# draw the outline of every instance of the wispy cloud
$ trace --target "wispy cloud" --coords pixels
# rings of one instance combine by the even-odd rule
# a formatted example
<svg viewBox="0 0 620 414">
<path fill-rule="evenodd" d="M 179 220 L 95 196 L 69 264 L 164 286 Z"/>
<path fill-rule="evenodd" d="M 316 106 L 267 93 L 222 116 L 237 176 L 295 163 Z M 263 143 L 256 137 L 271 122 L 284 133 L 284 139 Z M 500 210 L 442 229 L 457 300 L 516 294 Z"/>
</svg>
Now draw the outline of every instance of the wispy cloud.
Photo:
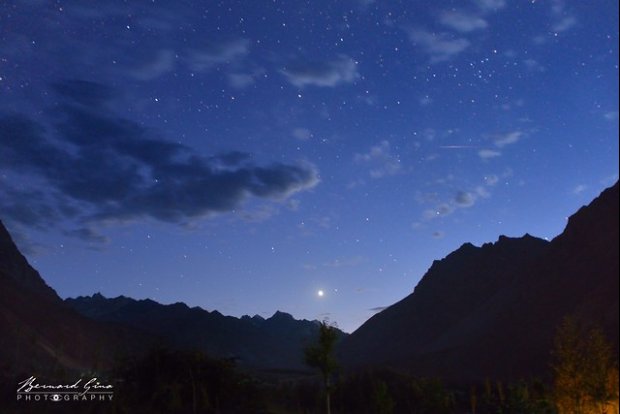
<svg viewBox="0 0 620 414">
<path fill-rule="evenodd" d="M 237 89 L 242 89 L 247 87 L 251 85 L 255 82 L 255 78 L 252 74 L 238 73 L 233 73 L 228 75 L 229 82 L 231 86 Z"/>
<path fill-rule="evenodd" d="M 453 213 L 455 209 L 454 205 L 447 203 L 441 203 L 434 208 L 425 210 L 422 215 L 424 220 L 426 221 L 435 219 L 445 217 Z"/>
<path fill-rule="evenodd" d="M 501 148 L 517 143 L 523 136 L 523 132 L 519 131 L 509 132 L 504 134 L 500 134 L 493 137 L 493 140 L 496 147 Z"/>
<path fill-rule="evenodd" d="M 343 55 L 333 60 L 321 62 L 309 62 L 293 64 L 281 71 L 290 83 L 300 88 L 307 86 L 332 87 L 342 84 L 351 83 L 359 78 L 358 68 L 356 62 L 348 56 Z"/>
<path fill-rule="evenodd" d="M 506 5 L 506 0 L 475 0 L 476 3 L 481 10 L 486 11 L 497 11 L 504 8 Z"/>
<path fill-rule="evenodd" d="M 228 39 L 217 42 L 211 42 L 200 48 L 193 49 L 188 52 L 186 60 L 187 64 L 191 70 L 198 72 L 208 70 L 216 66 L 224 64 L 229 64 L 244 57 L 249 53 L 250 43 L 249 39 L 240 38 L 235 39 Z"/>
<path fill-rule="evenodd" d="M 528 71 L 535 72 L 543 72 L 546 70 L 545 67 L 536 60 L 531 58 L 530 58 L 523 60 L 523 64 L 524 64 Z"/>
<path fill-rule="evenodd" d="M 258 68 L 248 73 L 238 72 L 230 73 L 226 76 L 228 76 L 228 81 L 231 86 L 236 89 L 243 89 L 248 87 L 254 84 L 261 75 L 264 75 L 265 71 L 263 68 Z"/>
<path fill-rule="evenodd" d="M 499 181 L 499 177 L 496 175 L 495 174 L 491 174 L 484 177 L 484 182 L 485 180 L 486 185 L 491 186 L 495 186 Z"/>
<path fill-rule="evenodd" d="M 488 149 L 482 149 L 478 151 L 478 155 L 481 159 L 486 160 L 498 157 L 502 155 L 500 151 Z"/>
<path fill-rule="evenodd" d="M 91 228 L 87 227 L 83 227 L 63 232 L 65 236 L 76 238 L 89 243 L 98 244 L 106 244 L 110 241 L 106 236 L 101 235 Z"/>
<path fill-rule="evenodd" d="M 430 59 L 431 63 L 437 63 L 450 60 L 466 50 L 470 46 L 470 42 L 466 38 L 455 37 L 447 33 L 435 33 L 425 30 L 417 28 L 411 28 L 407 30 L 411 41 L 415 46 L 419 47 L 425 52 L 430 55 Z"/>
<path fill-rule="evenodd" d="M 195 72 L 204 72 L 221 65 L 226 65 L 238 62 L 249 53 L 250 40 L 239 38 L 211 42 L 201 47 L 182 52 L 180 57 L 171 49 L 160 49 L 153 55 L 130 68 L 126 72 L 131 78 L 142 81 L 150 81 L 170 73 L 177 67 L 177 62 Z M 260 71 L 249 73 L 242 73 L 236 72 L 228 75 L 229 84 L 238 89 L 244 88 L 254 83 Z"/>
<path fill-rule="evenodd" d="M 459 191 L 456 195 L 454 199 L 454 202 L 457 206 L 466 208 L 469 207 L 473 206 L 475 203 L 476 198 L 474 194 L 470 192 L 464 191 Z"/>
<path fill-rule="evenodd" d="M 402 167 L 400 159 L 398 155 L 392 153 L 390 142 L 384 140 L 380 143 L 370 148 L 370 149 L 367 153 L 359 154 L 355 154 L 354 158 L 355 162 L 371 167 L 369 173 L 372 178 L 381 178 L 386 176 L 395 175 L 402 171 Z"/>
<path fill-rule="evenodd" d="M 481 185 L 469 190 L 458 190 L 451 199 L 439 203 L 433 208 L 428 209 L 423 212 L 422 217 L 424 221 L 429 221 L 446 217 L 454 213 L 459 209 L 471 208 L 481 199 L 489 198 L 491 195 L 487 189 L 482 185 Z M 434 239 L 443 237 L 443 232 L 437 232 L 433 234 Z"/>
<path fill-rule="evenodd" d="M 175 66 L 175 54 L 173 50 L 165 49 L 157 52 L 153 59 L 136 68 L 130 70 L 129 75 L 135 79 L 142 81 L 149 81 L 160 77 L 172 71 Z"/>
<path fill-rule="evenodd" d="M 458 31 L 462 33 L 466 33 L 487 28 L 488 24 L 485 19 L 478 15 L 466 12 L 452 10 L 443 12 L 440 16 L 440 22 L 451 29 Z"/>
<path fill-rule="evenodd" d="M 577 25 L 577 21 L 576 17 L 572 16 L 565 16 L 553 23 L 552 28 L 553 31 L 559 33 L 564 32 L 572 28 Z"/>
<path fill-rule="evenodd" d="M 478 151 L 478 155 L 481 159 L 486 160 L 492 159 L 498 157 L 502 156 L 502 150 L 506 147 L 514 144 L 518 142 L 522 139 L 525 134 L 521 131 L 511 131 L 506 133 L 491 135 L 490 139 L 493 143 L 493 144 L 497 149 L 484 148 Z"/>
<path fill-rule="evenodd" d="M 572 193 L 575 195 L 579 195 L 581 194 L 588 188 L 587 185 L 583 184 L 578 184 L 572 189 Z"/>
<path fill-rule="evenodd" d="M 292 132 L 292 136 L 296 139 L 302 141 L 306 141 L 310 139 L 313 135 L 311 131 L 309 129 L 305 128 L 297 127 L 299 128 L 294 128 Z"/>
<path fill-rule="evenodd" d="M 578 24 L 578 21 L 576 17 L 568 11 L 566 9 L 566 5 L 564 0 L 551 0 L 551 8 L 552 22 L 551 27 L 553 32 L 557 33 L 561 33 L 570 30 Z"/>
</svg>

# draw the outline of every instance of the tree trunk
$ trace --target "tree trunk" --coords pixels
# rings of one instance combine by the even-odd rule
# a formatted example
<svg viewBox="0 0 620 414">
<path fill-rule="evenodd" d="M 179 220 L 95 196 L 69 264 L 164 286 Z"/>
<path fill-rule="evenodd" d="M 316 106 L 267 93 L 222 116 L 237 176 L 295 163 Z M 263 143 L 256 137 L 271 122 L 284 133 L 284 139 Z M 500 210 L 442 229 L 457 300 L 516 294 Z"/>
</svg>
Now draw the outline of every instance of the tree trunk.
<svg viewBox="0 0 620 414">
<path fill-rule="evenodd" d="M 326 404 L 327 414 L 331 414 L 331 392 L 330 385 L 329 374 L 326 374 L 324 377 L 325 390 L 326 394 Z"/>
<path fill-rule="evenodd" d="M 327 414 L 331 414 L 331 404 L 330 393 L 328 390 L 326 393 L 326 402 Z"/>
</svg>

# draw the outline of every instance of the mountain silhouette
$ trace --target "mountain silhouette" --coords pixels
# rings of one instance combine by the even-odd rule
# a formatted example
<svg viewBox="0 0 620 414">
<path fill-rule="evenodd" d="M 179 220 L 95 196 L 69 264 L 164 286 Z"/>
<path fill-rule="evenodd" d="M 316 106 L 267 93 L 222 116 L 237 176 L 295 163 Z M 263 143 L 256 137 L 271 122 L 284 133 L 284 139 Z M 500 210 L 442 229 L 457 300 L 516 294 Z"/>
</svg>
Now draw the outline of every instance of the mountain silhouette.
<svg viewBox="0 0 620 414">
<path fill-rule="evenodd" d="M 319 328 L 318 321 L 296 320 L 289 314 L 278 311 L 266 319 L 257 315 L 238 318 L 223 315 L 217 311 L 209 312 L 197 307 L 191 308 L 182 303 L 163 305 L 148 299 L 138 300 L 122 296 L 108 299 L 98 293 L 91 296 L 62 300 L 19 251 L 4 225 L 0 221 L 0 382 L 11 385 L 35 373 L 54 376 L 110 368 L 119 356 L 144 354 L 151 347 L 157 344 L 177 349 L 196 349 L 216 358 L 230 359 L 246 367 L 264 370 L 307 370 L 303 362 L 303 348 L 317 339 Z"/>
<path fill-rule="evenodd" d="M 31 267 L 26 258 L 23 256 L 14 243 L 9 233 L 2 222 L 0 220 L 0 274 L 7 278 L 10 278 L 13 285 L 51 301 L 61 302 L 61 300 L 53 289 L 47 285 L 40 275 L 35 269 Z"/>
<path fill-rule="evenodd" d="M 618 342 L 618 182 L 572 216 L 563 232 L 550 242 L 527 235 L 520 238 L 500 237 L 498 241 L 477 247 L 467 243 L 440 261 L 435 261 L 411 295 L 375 315 L 343 341 L 339 354 L 347 367 L 391 366 L 407 369 L 416 374 L 468 381 L 476 381 L 493 378 L 510 380 L 535 376 L 544 377 L 548 373 L 553 336 L 562 319 L 567 316 L 575 317 L 584 325 L 599 326 L 614 343 Z"/>
<path fill-rule="evenodd" d="M 49 287 L 18 250 L 4 225 L 0 221 L 0 383 L 16 385 L 18 380 L 22 380 L 34 374 L 63 376 L 72 372 L 81 372 L 110 367 L 117 355 L 136 351 L 147 342 L 143 336 L 129 333 L 127 329 L 99 323 L 80 315 L 65 304 L 53 289 Z"/>
<path fill-rule="evenodd" d="M 374 316 L 351 335 L 342 334 L 339 357 L 345 367 L 398 367 L 419 375 L 466 381 L 478 381 L 490 378 L 510 380 L 535 376 L 544 377 L 548 372 L 550 351 L 555 330 L 565 316 L 570 315 L 586 326 L 600 326 L 617 347 L 618 340 L 618 187 L 617 183 L 569 218 L 565 231 L 550 242 L 527 235 L 519 238 L 500 237 L 498 241 L 477 247 L 468 242 L 443 259 L 433 263 L 412 294 Z M 260 370 L 287 371 L 304 369 L 303 348 L 318 337 L 318 321 L 294 320 L 291 315 L 279 311 L 269 318 L 258 316 L 233 317 L 180 303 L 164 305 L 151 300 L 136 300 L 128 297 L 106 298 L 100 294 L 63 301 L 30 265 L 14 244 L 4 225 L 0 221 L 0 382 L 14 386 L 16 380 L 38 373 L 82 372 L 109 367 L 118 354 L 140 354 L 157 341 L 175 349 L 199 349 L 214 357 L 235 360 L 239 365 Z"/>
<path fill-rule="evenodd" d="M 198 349 L 213 357 L 232 359 L 242 366 L 264 370 L 306 370 L 303 360 L 303 348 L 317 339 L 319 330 L 318 321 L 296 320 L 289 314 L 278 311 L 268 318 L 244 316 L 240 318 L 225 316 L 217 311 L 210 312 L 198 307 L 190 307 L 182 303 L 163 305 L 149 299 L 137 300 L 121 296 L 114 298 L 106 298 L 99 293 L 91 296 L 66 299 L 66 303 L 84 316 L 103 322 L 111 322 L 124 325 L 158 337 L 171 347 L 182 349 Z"/>
</svg>

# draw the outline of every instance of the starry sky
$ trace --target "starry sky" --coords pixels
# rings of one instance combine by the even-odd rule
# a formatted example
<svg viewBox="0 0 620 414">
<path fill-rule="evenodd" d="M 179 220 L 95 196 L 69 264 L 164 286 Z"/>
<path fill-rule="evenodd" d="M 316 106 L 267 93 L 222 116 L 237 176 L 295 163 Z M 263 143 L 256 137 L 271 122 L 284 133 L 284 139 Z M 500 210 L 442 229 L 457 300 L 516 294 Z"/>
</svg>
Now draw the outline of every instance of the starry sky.
<svg viewBox="0 0 620 414">
<path fill-rule="evenodd" d="M 307 320 L 328 318 L 349 333 L 376 312 L 409 294 L 431 264 L 468 241 L 478 244 L 527 233 L 550 240 L 564 229 L 567 217 L 618 179 L 618 1 L 520 0 L 424 1 L 359 0 L 97 1 L 5 0 L 0 3 L 0 216 L 29 260 L 62 297 L 100 293 L 153 299 L 163 303 L 181 302 L 235 316 L 258 314 L 267 317 L 279 310 Z"/>
</svg>

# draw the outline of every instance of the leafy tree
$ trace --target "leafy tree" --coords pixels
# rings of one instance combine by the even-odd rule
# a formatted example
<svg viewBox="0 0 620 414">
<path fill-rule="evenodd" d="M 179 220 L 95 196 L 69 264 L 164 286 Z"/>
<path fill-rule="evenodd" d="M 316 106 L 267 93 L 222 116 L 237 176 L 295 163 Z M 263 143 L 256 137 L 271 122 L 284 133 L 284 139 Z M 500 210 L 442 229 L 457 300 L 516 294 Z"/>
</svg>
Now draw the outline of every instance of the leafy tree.
<svg viewBox="0 0 620 414">
<path fill-rule="evenodd" d="M 331 402 L 330 398 L 332 390 L 331 385 L 331 377 L 338 366 L 333 353 L 338 336 L 336 327 L 332 325 L 326 320 L 320 322 L 318 343 L 310 346 L 305 349 L 305 363 L 311 367 L 319 369 L 321 373 L 326 393 L 326 409 L 328 414 L 331 414 Z"/>
<path fill-rule="evenodd" d="M 374 399 L 375 410 L 377 414 L 391 414 L 394 412 L 394 408 L 395 402 L 390 394 L 388 386 L 385 381 L 379 381 L 374 384 L 373 400 Z"/>
<path fill-rule="evenodd" d="M 265 406 L 256 383 L 244 374 L 238 372 L 230 361 L 213 359 L 198 351 L 176 350 L 157 348 L 138 359 L 130 358 L 120 361 L 115 370 L 114 376 L 120 384 L 114 398 L 114 406 L 112 411 L 120 414 L 131 413 L 165 413 L 170 414 L 201 413 L 207 414 L 228 413 L 249 413 L 260 412 Z"/>
<path fill-rule="evenodd" d="M 447 414 L 455 412 L 455 396 L 452 392 L 447 390 L 439 379 L 428 379 L 418 378 L 411 382 L 414 400 L 413 405 L 411 408 L 412 412 L 418 414 Z"/>
<path fill-rule="evenodd" d="M 587 414 L 592 413 L 603 414 L 610 405 L 617 405 L 618 397 L 618 374 L 617 361 L 614 357 L 612 349 L 599 328 L 593 328 L 584 333 L 572 318 L 566 318 L 560 326 L 555 337 L 553 354 L 554 394 L 556 405 L 560 414 Z"/>
<path fill-rule="evenodd" d="M 605 414 L 606 407 L 611 403 L 618 400 L 618 369 L 613 357 L 612 347 L 607 341 L 601 330 L 595 328 L 590 331 L 585 346 L 585 350 L 587 357 L 585 363 L 588 364 L 588 371 L 585 377 L 585 384 L 589 394 L 589 397 L 595 409 L 598 413 Z"/>
</svg>

